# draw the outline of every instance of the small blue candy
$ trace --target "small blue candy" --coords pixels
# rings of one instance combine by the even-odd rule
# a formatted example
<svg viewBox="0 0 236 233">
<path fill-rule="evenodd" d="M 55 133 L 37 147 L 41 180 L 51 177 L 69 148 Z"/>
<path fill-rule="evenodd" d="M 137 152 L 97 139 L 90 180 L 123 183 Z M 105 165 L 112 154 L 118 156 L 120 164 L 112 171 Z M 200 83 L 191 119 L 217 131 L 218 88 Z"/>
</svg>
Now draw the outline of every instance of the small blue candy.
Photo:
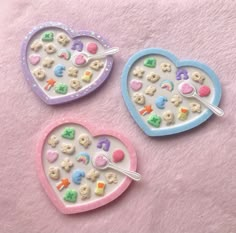
<svg viewBox="0 0 236 233">
<path fill-rule="evenodd" d="M 82 170 L 79 169 L 75 170 L 72 174 L 72 181 L 76 184 L 80 184 L 83 177 L 85 177 L 85 172 Z"/>
<path fill-rule="evenodd" d="M 155 103 L 157 107 L 157 108 L 162 109 L 166 108 L 165 107 L 165 103 L 168 101 L 166 97 L 162 96 L 160 96 L 156 99 Z"/>
<path fill-rule="evenodd" d="M 55 66 L 54 71 L 55 76 L 59 77 L 63 77 L 63 73 L 65 69 L 65 66 L 60 64 L 59 64 Z"/>
</svg>

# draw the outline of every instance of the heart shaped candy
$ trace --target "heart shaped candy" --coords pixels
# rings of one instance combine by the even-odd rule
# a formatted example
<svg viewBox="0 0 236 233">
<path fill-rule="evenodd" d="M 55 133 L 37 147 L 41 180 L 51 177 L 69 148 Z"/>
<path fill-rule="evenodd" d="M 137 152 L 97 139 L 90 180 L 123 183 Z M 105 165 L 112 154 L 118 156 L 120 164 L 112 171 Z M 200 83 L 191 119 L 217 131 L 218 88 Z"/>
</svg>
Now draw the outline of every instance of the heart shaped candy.
<svg viewBox="0 0 236 233">
<path fill-rule="evenodd" d="M 112 56 L 108 56 L 105 58 L 91 60 L 87 63 L 83 55 L 78 55 L 75 64 L 72 62 L 73 54 L 81 52 L 87 55 L 92 55 L 98 53 L 103 52 L 110 47 L 106 40 L 98 34 L 92 31 L 82 31 L 76 32 L 70 28 L 63 24 L 54 22 L 48 22 L 34 28 L 24 39 L 21 52 L 21 60 L 24 74 L 27 81 L 37 95 L 46 103 L 51 105 L 69 102 L 87 95 L 99 87 L 108 77 L 112 68 L 113 60 Z M 76 65 L 84 65 L 78 68 Z M 99 65 L 94 66 L 94 62 Z M 63 70 L 59 68 L 63 66 Z"/>
<path fill-rule="evenodd" d="M 33 54 L 29 56 L 29 62 L 33 65 L 37 65 L 40 61 L 41 58 L 40 55 L 36 54 Z"/>
<path fill-rule="evenodd" d="M 52 163 L 56 161 L 58 157 L 58 153 L 56 151 L 52 151 L 50 150 L 48 151 L 47 152 L 46 157 L 48 161 L 48 162 Z"/>
<path fill-rule="evenodd" d="M 129 111 L 136 122 L 145 133 L 150 136 L 161 136 L 179 133 L 193 128 L 199 125 L 208 119 L 212 115 L 211 111 L 201 104 L 198 100 L 181 96 L 178 90 L 178 85 L 187 80 L 193 82 L 200 96 L 205 98 L 207 102 L 217 106 L 221 98 L 221 85 L 215 73 L 210 68 L 205 65 L 195 61 L 180 61 L 172 54 L 166 50 L 155 48 L 143 50 L 133 55 L 126 64 L 122 74 L 122 93 L 126 104 Z M 191 86 L 187 84 L 183 84 L 181 90 L 183 94 L 190 94 L 193 90 Z M 142 86 L 136 84 L 142 81 Z"/>
<path fill-rule="evenodd" d="M 142 81 L 136 80 L 131 80 L 130 85 L 131 88 L 135 91 L 137 91 L 141 89 L 142 87 Z"/>
<path fill-rule="evenodd" d="M 192 93 L 193 89 L 194 88 L 187 83 L 185 83 L 181 86 L 181 90 L 183 94 L 188 94 Z"/>
<path fill-rule="evenodd" d="M 93 166 L 91 161 L 95 157 L 101 166 L 108 162 L 101 159 L 97 155 L 105 153 L 112 160 L 117 152 L 122 151 L 124 155 L 122 160 L 120 154 L 116 159 L 119 157 L 119 167 L 133 171 L 135 171 L 137 166 L 137 162 L 135 150 L 127 138 L 112 130 L 102 130 L 95 128 L 84 121 L 71 118 L 60 120 L 47 127 L 43 133 L 38 145 L 37 154 L 37 169 L 42 186 L 52 202 L 62 213 L 67 214 L 79 213 L 100 207 L 114 200 L 118 197 L 127 189 L 131 182 L 130 178 L 112 169 L 100 170 L 96 170 Z"/>
<path fill-rule="evenodd" d="M 77 65 L 81 65 L 86 63 L 86 61 L 83 55 L 78 55 L 75 60 L 75 61 Z"/>
</svg>

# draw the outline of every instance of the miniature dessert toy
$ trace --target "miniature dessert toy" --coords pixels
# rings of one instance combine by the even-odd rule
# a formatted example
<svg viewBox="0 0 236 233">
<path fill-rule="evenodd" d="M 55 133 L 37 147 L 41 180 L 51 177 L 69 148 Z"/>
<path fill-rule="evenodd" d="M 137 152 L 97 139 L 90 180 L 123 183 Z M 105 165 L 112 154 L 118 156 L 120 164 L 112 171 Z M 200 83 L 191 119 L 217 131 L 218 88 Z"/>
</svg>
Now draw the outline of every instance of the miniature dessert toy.
<svg viewBox="0 0 236 233">
<path fill-rule="evenodd" d="M 112 130 L 101 130 L 96 127 L 90 125 L 85 121 L 70 118 L 59 120 L 46 128 L 42 135 L 37 148 L 37 169 L 40 181 L 45 191 L 52 202 L 56 206 L 58 210 L 65 214 L 71 214 L 78 213 L 94 209 L 105 205 L 119 197 L 129 186 L 133 180 L 138 181 L 141 179 L 141 175 L 136 172 L 137 164 L 137 159 L 135 151 L 131 143 L 128 139 L 119 133 Z"/>
<path fill-rule="evenodd" d="M 135 121 L 144 132 L 149 136 L 162 136 L 175 134 L 189 130 L 203 123 L 214 113 L 219 116 L 224 116 L 223 110 L 218 107 L 222 94 L 221 85 L 217 76 L 209 67 L 196 61 L 186 60 L 181 61 L 171 53 L 165 50 L 157 48 L 150 48 L 138 52 L 131 57 L 126 64 L 122 74 L 122 94 L 128 110 Z"/>
<path fill-rule="evenodd" d="M 92 31 L 75 31 L 62 23 L 48 22 L 35 27 L 24 39 L 21 52 L 21 60 L 24 76 L 34 92 L 47 104 L 52 105 L 69 102 L 80 98 L 89 94 L 97 89 L 109 77 L 113 64 L 113 60 L 112 55 L 119 51 L 118 47 L 111 48 L 107 41 L 100 35 Z"/>
</svg>

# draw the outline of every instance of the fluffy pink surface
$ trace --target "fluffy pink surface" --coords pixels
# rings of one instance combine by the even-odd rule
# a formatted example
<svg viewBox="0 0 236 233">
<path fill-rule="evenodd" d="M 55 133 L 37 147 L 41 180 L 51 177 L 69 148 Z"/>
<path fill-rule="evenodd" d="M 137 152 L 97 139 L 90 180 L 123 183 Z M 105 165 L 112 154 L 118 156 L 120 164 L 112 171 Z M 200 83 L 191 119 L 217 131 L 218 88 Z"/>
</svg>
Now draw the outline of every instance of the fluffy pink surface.
<svg viewBox="0 0 236 233">
<path fill-rule="evenodd" d="M 150 233 L 154 232 L 169 233 L 231 233 L 236 232 L 236 185 L 235 174 L 236 162 L 235 158 L 236 152 L 236 90 L 235 67 L 236 55 L 236 2 L 231 0 L 210 1 L 206 0 L 199 1 L 193 0 L 128 1 L 120 0 L 113 1 L 43 0 L 38 1 L 20 0 L 8 0 L 1 4 L 0 24 L 1 32 L 0 42 L 1 50 L 1 76 L 0 80 L 1 92 L 0 98 L 1 108 L 0 120 L 1 124 L 1 148 L 0 172 L 1 176 L 0 209 L 0 232 L 9 233 L 13 232 L 22 233 L 83 232 L 110 233 Z M 107 206 L 82 214 L 69 216 L 59 213 L 48 199 L 39 182 L 35 169 L 35 148 L 40 136 L 40 131 L 49 123 L 65 115 L 87 118 L 92 123 L 105 127 L 114 128 L 129 137 L 137 150 L 139 166 L 138 170 L 143 176 L 142 182 L 133 184 L 121 197 Z M 147 138 L 131 118 L 121 97 L 120 82 L 121 73 L 125 63 L 130 56 L 137 51 L 148 47 L 160 47 L 170 50 L 180 58 L 199 60 L 209 65 L 218 75 L 223 87 L 223 98 L 221 104 L 226 113 L 223 119 L 213 116 L 203 125 L 186 133 L 164 138 Z M 112 45 L 120 47 L 121 51 L 115 58 L 115 65 L 109 80 L 95 93 L 85 98 L 63 106 L 47 106 L 31 91 L 22 74 L 19 57 L 21 42 L 25 35 L 35 25 L 48 20 L 59 21 L 67 24 L 77 30 L 86 29 L 97 31 L 106 37 Z"/>
</svg>

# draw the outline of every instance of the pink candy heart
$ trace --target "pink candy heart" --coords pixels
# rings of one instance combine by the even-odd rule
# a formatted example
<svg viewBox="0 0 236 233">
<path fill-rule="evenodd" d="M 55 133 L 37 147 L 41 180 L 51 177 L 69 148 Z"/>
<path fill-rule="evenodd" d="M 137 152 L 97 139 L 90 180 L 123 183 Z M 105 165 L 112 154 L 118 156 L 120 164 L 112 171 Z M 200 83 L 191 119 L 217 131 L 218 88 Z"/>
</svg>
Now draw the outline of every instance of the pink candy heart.
<svg viewBox="0 0 236 233">
<path fill-rule="evenodd" d="M 118 149 L 114 151 L 112 155 L 113 161 L 114 162 L 116 163 L 122 161 L 124 158 L 124 152 L 122 150 Z"/>
<path fill-rule="evenodd" d="M 52 150 L 48 151 L 47 152 L 46 157 L 48 161 L 48 162 L 52 163 L 57 160 L 58 156 L 58 153 L 55 151 L 50 151 Z"/>
<path fill-rule="evenodd" d="M 78 66 L 79 65 L 85 64 L 86 61 L 83 55 L 78 55 L 75 60 L 75 62 Z"/>
<path fill-rule="evenodd" d="M 137 91 L 141 89 L 143 85 L 142 81 L 136 80 L 131 80 L 130 84 L 130 88 L 131 86 L 132 90 Z"/>
<path fill-rule="evenodd" d="M 92 54 L 96 54 L 97 52 L 98 47 L 97 44 L 93 43 L 89 43 L 87 46 L 87 51 Z"/>
<path fill-rule="evenodd" d="M 29 62 L 33 65 L 37 65 L 40 61 L 41 58 L 40 55 L 36 54 L 33 54 L 29 56 Z"/>
<path fill-rule="evenodd" d="M 98 167 L 103 167 L 107 165 L 108 161 L 103 155 L 98 155 L 95 159 L 95 165 Z"/>
<path fill-rule="evenodd" d="M 188 94 L 192 93 L 193 89 L 193 87 L 187 83 L 185 83 L 181 86 L 181 90 L 183 94 Z"/>
</svg>

